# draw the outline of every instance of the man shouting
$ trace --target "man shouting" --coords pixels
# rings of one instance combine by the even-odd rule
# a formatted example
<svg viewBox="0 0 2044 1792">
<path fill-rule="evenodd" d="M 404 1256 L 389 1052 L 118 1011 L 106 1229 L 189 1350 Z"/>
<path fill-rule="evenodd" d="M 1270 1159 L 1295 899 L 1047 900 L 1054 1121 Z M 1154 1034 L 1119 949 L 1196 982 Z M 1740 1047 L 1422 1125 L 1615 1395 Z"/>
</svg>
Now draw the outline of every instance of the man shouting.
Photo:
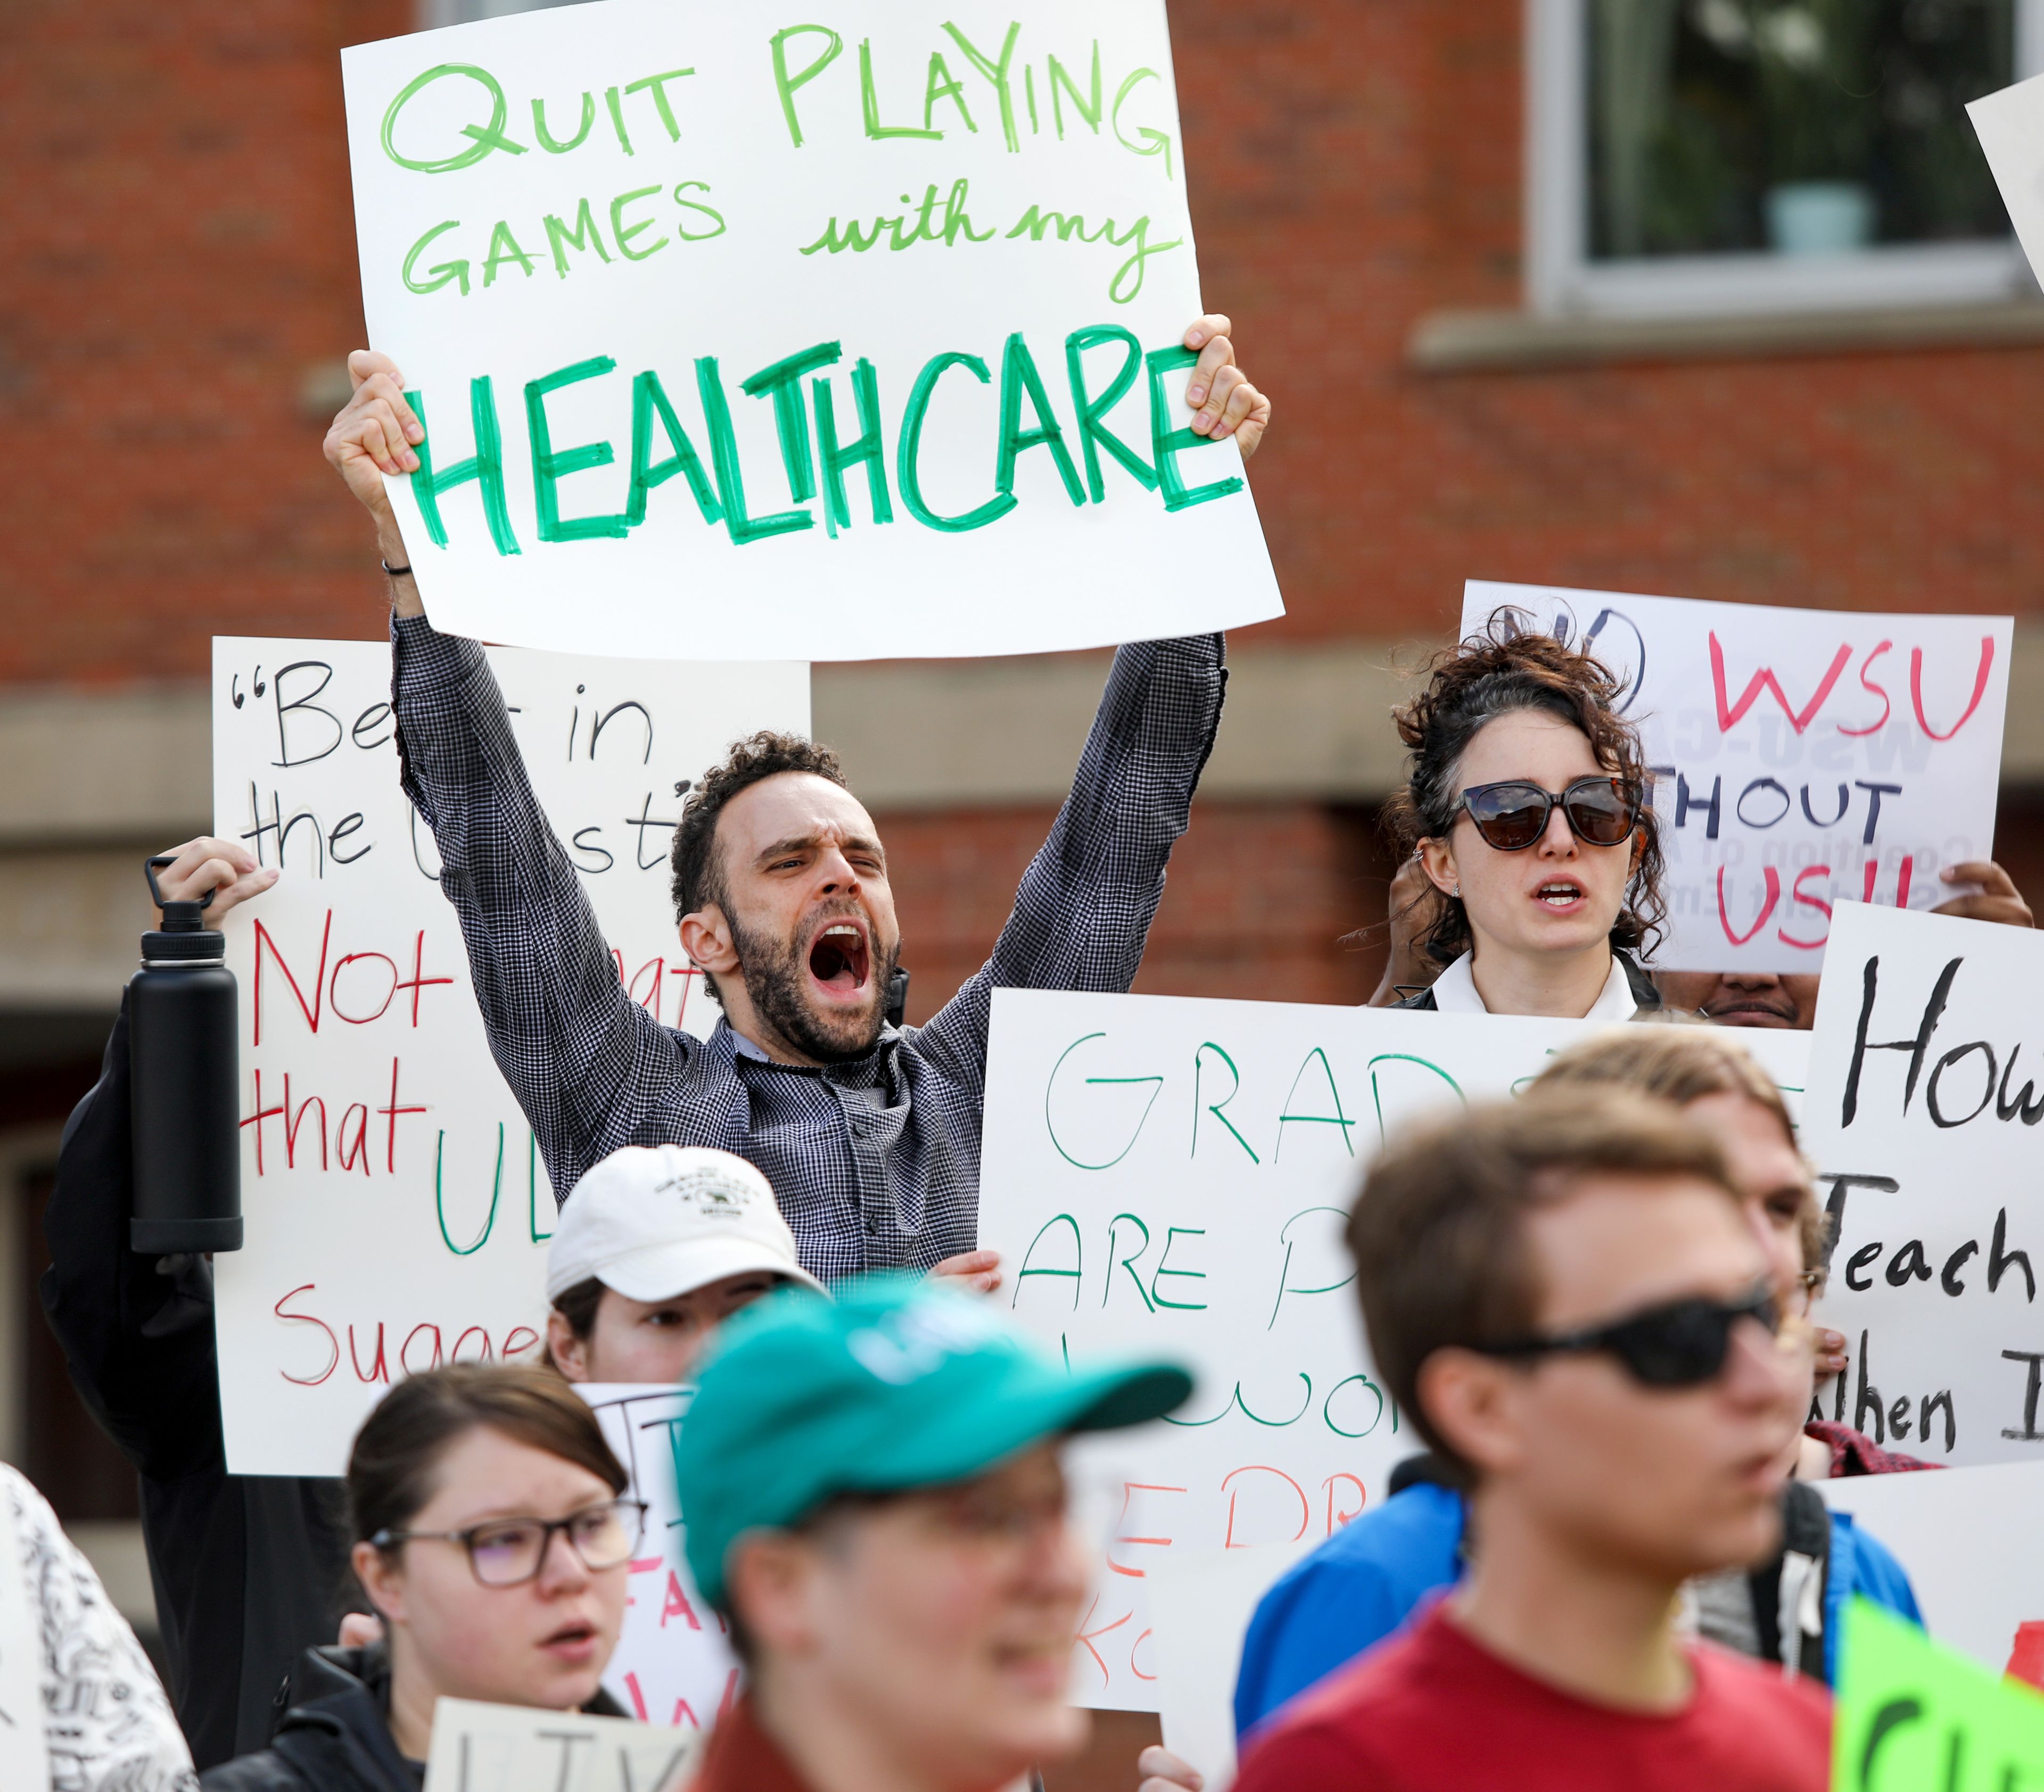
<svg viewBox="0 0 2044 1792">
<path fill-rule="evenodd" d="M 993 1256 L 975 1251 L 982 1119 L 992 990 L 999 986 L 1123 992 L 1131 985 L 1220 714 L 1225 676 L 1220 635 L 1126 646 L 1118 652 L 1069 798 L 1024 881 L 991 958 L 927 1026 L 894 1027 L 886 1009 L 901 943 L 879 832 L 824 746 L 766 733 L 738 743 L 690 792 L 673 842 L 673 892 L 681 942 L 724 1009 L 707 1042 L 661 1025 L 627 996 L 575 872 L 532 792 L 500 693 L 479 646 L 435 631 L 426 619 L 383 480 L 414 471 L 425 434 L 389 358 L 360 351 L 349 359 L 356 391 L 327 435 L 326 456 L 375 520 L 394 610 L 394 701 L 405 791 L 434 833 L 494 1057 L 528 1116 L 557 1192 L 620 1146 L 670 1142 L 728 1149 L 755 1163 L 774 1187 L 807 1271 L 826 1280 L 878 1268 L 920 1268 L 988 1287 L 999 1278 Z M 1185 391 L 1196 434 L 1235 437 L 1246 459 L 1258 445 L 1270 407 L 1235 365 L 1227 317 L 1204 316 L 1183 339 L 1200 354 Z"/>
</svg>

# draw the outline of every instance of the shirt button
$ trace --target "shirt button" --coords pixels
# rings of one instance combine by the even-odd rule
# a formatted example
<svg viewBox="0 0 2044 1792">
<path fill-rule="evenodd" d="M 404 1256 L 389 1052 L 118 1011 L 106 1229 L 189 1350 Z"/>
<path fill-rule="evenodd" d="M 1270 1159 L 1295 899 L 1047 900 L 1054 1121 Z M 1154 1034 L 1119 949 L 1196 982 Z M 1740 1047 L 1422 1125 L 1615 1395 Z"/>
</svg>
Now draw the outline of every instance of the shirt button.
<svg viewBox="0 0 2044 1792">
<path fill-rule="evenodd" d="M 869 1218 L 865 1222 L 864 1230 L 867 1236 L 878 1236 L 880 1230 L 878 1222 Z"/>
</svg>

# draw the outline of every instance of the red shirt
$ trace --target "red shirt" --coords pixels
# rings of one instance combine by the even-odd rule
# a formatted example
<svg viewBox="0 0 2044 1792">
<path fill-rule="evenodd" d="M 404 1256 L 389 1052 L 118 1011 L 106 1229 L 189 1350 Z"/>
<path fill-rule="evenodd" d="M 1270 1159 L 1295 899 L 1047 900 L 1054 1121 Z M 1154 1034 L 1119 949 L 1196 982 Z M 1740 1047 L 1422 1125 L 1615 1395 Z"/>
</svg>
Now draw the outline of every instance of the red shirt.
<svg viewBox="0 0 2044 1792">
<path fill-rule="evenodd" d="M 1703 1644 L 1689 1652 L 1696 1678 L 1689 1702 L 1671 1714 L 1646 1714 L 1597 1706 L 1531 1678 L 1478 1645 L 1437 1605 L 1408 1633 L 1391 1639 L 1293 1703 L 1247 1752 L 1235 1792 L 1827 1792 L 1830 1780 L 1830 1700 L 1808 1682 Z"/>
<path fill-rule="evenodd" d="M 687 1792 L 808 1792 L 808 1789 L 778 1745 L 759 1728 L 750 1697 L 743 1697 L 715 1727 L 697 1778 L 690 1783 Z"/>
</svg>

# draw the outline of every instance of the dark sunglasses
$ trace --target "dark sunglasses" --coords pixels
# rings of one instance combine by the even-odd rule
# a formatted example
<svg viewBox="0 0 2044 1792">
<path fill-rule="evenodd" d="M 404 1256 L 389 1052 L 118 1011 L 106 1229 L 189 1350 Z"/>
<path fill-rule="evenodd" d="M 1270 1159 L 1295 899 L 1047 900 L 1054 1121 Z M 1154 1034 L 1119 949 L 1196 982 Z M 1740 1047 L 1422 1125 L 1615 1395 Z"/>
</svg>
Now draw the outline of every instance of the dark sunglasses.
<svg viewBox="0 0 2044 1792">
<path fill-rule="evenodd" d="M 1637 1382 L 1653 1388 L 1681 1388 L 1700 1386 L 1716 1379 L 1725 1366 L 1733 1331 L 1742 1320 L 1755 1320 L 1770 1334 L 1777 1334 L 1782 1320 L 1774 1295 L 1764 1287 L 1735 1302 L 1720 1302 L 1697 1298 L 1674 1302 L 1600 1327 L 1473 1346 L 1481 1354 L 1512 1358 L 1535 1358 L 1556 1353 L 1606 1353 L 1616 1356 Z"/>
<path fill-rule="evenodd" d="M 1616 777 L 1592 776 L 1572 781 L 1561 793 L 1550 792 L 1529 781 L 1512 781 L 1470 787 L 1463 792 L 1457 808 L 1466 809 L 1482 839 L 1496 850 L 1518 851 L 1532 847 L 1545 835 L 1553 809 L 1559 805 L 1575 837 L 1588 844 L 1613 847 L 1628 839 L 1637 825 L 1640 808 L 1639 795 Z"/>
</svg>

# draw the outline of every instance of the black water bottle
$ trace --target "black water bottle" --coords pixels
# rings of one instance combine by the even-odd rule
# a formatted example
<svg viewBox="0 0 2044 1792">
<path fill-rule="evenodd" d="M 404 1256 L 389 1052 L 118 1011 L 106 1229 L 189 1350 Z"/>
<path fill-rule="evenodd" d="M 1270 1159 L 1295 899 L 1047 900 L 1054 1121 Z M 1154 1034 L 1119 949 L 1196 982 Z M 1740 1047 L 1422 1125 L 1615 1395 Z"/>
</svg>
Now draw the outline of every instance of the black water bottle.
<svg viewBox="0 0 2044 1792">
<path fill-rule="evenodd" d="M 141 967 L 128 985 L 133 1179 L 131 1249 L 150 1255 L 236 1250 L 244 1244 L 240 1184 L 236 982 L 224 964 L 225 935 L 205 926 L 203 911 L 211 901 L 164 901 L 154 870 L 174 861 L 165 855 L 145 861 L 145 875 L 162 916 L 161 927 L 141 936 Z"/>
</svg>

